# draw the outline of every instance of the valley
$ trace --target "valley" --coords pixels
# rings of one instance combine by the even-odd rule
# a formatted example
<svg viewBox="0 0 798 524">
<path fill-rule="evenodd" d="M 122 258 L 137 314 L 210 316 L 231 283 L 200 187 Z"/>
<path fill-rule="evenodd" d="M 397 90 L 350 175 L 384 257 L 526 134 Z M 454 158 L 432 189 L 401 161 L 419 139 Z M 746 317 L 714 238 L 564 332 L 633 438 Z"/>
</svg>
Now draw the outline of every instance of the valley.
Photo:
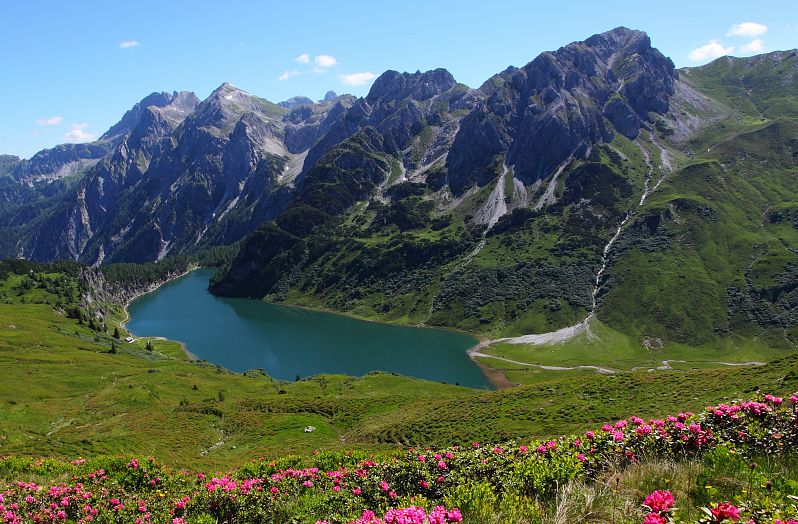
<svg viewBox="0 0 798 524">
<path fill-rule="evenodd" d="M 446 69 L 339 75 L 345 86 L 369 77 L 360 96 L 329 91 L 319 101 L 300 95 L 276 103 L 224 81 L 203 100 L 191 91 L 155 92 L 136 102 L 108 131 L 39 151 L 28 158 L 0 154 L 0 521 L 59 522 L 389 524 L 419 509 L 411 524 L 530 524 L 582 522 L 715 523 L 724 503 L 758 524 L 791 524 L 798 515 L 795 450 L 798 428 L 798 50 L 771 51 L 744 57 L 722 56 L 698 67 L 677 67 L 643 31 L 619 27 L 545 52 L 468 87 Z M 326 73 L 339 65 L 332 55 L 298 55 L 277 81 Z M 38 127 L 59 126 L 62 116 L 37 120 Z M 66 137 L 89 133 L 77 122 Z"/>
</svg>

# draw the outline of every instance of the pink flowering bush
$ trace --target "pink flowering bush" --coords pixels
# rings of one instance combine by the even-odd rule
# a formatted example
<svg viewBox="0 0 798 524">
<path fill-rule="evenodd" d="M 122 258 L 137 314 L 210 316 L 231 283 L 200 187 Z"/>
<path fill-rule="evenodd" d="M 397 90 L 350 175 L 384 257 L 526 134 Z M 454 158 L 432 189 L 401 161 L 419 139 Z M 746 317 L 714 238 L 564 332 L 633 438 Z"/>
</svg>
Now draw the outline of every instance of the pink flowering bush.
<svg viewBox="0 0 798 524">
<path fill-rule="evenodd" d="M 0 459 L 0 478 L 19 479 L 0 487 L 0 523 L 149 523 L 188 524 L 210 522 L 325 522 L 331 524 L 439 524 L 459 521 L 471 511 L 506 511 L 508 515 L 520 507 L 526 515 L 555 498 L 558 489 L 574 480 L 592 481 L 610 467 L 615 468 L 652 458 L 715 457 L 724 450 L 741 455 L 778 457 L 798 450 L 798 397 L 766 396 L 756 400 L 712 406 L 700 414 L 682 413 L 662 419 L 629 418 L 580 435 L 529 442 L 478 443 L 441 449 L 415 449 L 375 457 L 363 452 L 321 453 L 308 458 L 287 457 L 276 461 L 257 460 L 227 474 L 215 475 L 170 471 L 151 459 L 78 459 L 70 462 Z M 705 522 L 753 522 L 757 524 L 794 524 L 793 501 L 785 495 L 777 499 L 776 492 L 796 496 L 789 484 L 778 485 L 767 499 L 744 506 L 732 501 L 715 503 L 707 507 Z M 643 499 L 645 523 L 677 522 L 680 514 L 670 491 L 658 490 Z M 59 478 L 48 486 L 30 482 L 28 478 Z M 491 501 L 479 507 L 478 500 Z"/>
</svg>

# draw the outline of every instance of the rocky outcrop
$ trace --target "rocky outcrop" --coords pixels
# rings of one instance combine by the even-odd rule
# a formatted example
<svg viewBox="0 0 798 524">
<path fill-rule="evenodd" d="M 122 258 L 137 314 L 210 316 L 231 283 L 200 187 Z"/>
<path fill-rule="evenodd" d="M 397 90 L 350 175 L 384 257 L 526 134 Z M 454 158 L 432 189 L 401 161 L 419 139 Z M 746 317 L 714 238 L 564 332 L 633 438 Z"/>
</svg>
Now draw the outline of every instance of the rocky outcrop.
<svg viewBox="0 0 798 524">
<path fill-rule="evenodd" d="M 467 87 L 457 84 L 453 76 L 443 68 L 425 72 L 403 73 L 389 70 L 376 79 L 367 96 L 354 102 L 313 146 L 309 151 L 303 172 L 307 172 L 326 152 L 361 130 L 371 126 L 384 136 L 386 153 L 399 157 L 404 161 L 411 159 L 405 157 L 406 150 L 411 140 L 424 130 L 425 126 L 441 124 L 445 114 L 460 108 L 469 107 L 467 95 L 470 91 Z"/>
<path fill-rule="evenodd" d="M 455 194 L 460 194 L 473 184 L 482 185 L 492 179 L 490 167 L 499 156 L 514 167 L 515 177 L 527 185 L 548 176 L 570 156 L 583 156 L 593 144 L 612 140 L 613 129 L 628 137 L 636 137 L 643 119 L 647 119 L 649 112 L 667 113 L 669 97 L 674 93 L 675 72 L 672 62 L 651 46 L 646 33 L 623 28 L 618 29 L 542 54 L 522 68 L 510 68 L 486 82 L 480 89 L 483 98 L 478 105 L 463 121 L 447 158 L 448 182 Z"/>
<path fill-rule="evenodd" d="M 308 105 L 312 106 L 315 103 L 310 98 L 303 96 L 295 96 L 277 104 L 288 109 L 294 109 L 301 106 Z"/>
<path fill-rule="evenodd" d="M 8 175 L 13 169 L 21 160 L 20 158 L 14 155 L 0 155 L 0 177 Z"/>
<path fill-rule="evenodd" d="M 303 179 L 286 210 L 276 219 L 261 226 L 247 239 L 225 279 L 212 283 L 213 293 L 235 296 L 262 297 L 270 292 L 309 256 L 306 239 L 318 230 L 326 226 L 357 202 L 369 198 L 377 187 L 387 178 L 391 166 L 382 153 L 385 146 L 381 136 L 373 129 L 367 129 L 327 152 Z"/>
</svg>

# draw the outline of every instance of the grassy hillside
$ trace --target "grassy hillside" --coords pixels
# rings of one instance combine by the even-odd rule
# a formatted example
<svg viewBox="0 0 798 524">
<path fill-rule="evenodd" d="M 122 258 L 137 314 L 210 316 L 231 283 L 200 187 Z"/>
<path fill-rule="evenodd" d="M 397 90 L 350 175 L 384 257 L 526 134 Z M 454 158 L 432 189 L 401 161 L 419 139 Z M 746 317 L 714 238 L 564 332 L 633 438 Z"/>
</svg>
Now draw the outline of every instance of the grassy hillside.
<svg viewBox="0 0 798 524">
<path fill-rule="evenodd" d="M 585 333 L 564 343 L 539 346 L 498 343 L 482 351 L 523 365 L 497 360 L 484 360 L 485 364 L 498 369 L 510 369 L 517 382 L 535 381 L 535 365 L 570 367 L 597 366 L 613 370 L 646 369 L 665 367 L 680 369 L 716 367 L 729 363 L 763 362 L 795 352 L 798 321 L 798 297 L 795 293 L 798 274 L 798 221 L 795 214 L 798 182 L 798 123 L 793 106 L 798 96 L 798 85 L 794 80 L 798 65 L 795 51 L 742 59 L 719 59 L 704 67 L 681 70 L 679 78 L 708 98 L 702 103 L 718 107 L 715 118 L 684 142 L 670 142 L 666 131 L 657 139 L 679 163 L 623 229 L 612 249 L 599 292 L 597 318 L 591 321 L 592 334 Z M 634 162 L 633 152 L 622 139 L 612 145 Z M 649 151 L 655 166 L 661 162 L 655 151 Z"/>
<path fill-rule="evenodd" d="M 779 120 L 732 136 L 692 159 L 690 163 L 669 177 L 636 220 L 620 238 L 599 315 L 604 322 L 630 335 L 649 336 L 697 345 L 731 335 L 763 336 L 764 344 L 791 347 L 797 318 L 792 293 L 795 287 L 798 238 L 790 213 L 798 197 L 796 182 L 798 178 L 795 156 L 798 145 L 798 125 L 790 120 Z"/>
<path fill-rule="evenodd" d="M 99 327 L 101 320 L 90 320 L 95 329 L 89 328 L 89 310 L 79 305 L 80 285 L 73 274 L 39 272 L 21 275 L 7 272 L 0 284 L 0 364 L 5 378 L 0 382 L 0 454 L 64 456 L 125 453 L 152 454 L 174 465 L 216 467 L 238 463 L 254 457 L 292 452 L 308 452 L 318 448 L 361 447 L 360 443 L 345 443 L 344 434 L 367 417 L 404 409 L 413 403 L 474 395 L 476 391 L 376 372 L 365 377 L 323 376 L 291 383 L 275 381 L 258 371 L 238 375 L 206 363 L 189 362 L 178 344 L 162 340 L 140 341 L 130 344 L 113 336 L 113 321 L 123 318 L 118 310 L 109 309 L 107 332 Z M 77 319 L 66 316 L 73 308 L 81 310 Z M 361 444 L 381 449 L 381 442 L 368 441 Z M 308 424 L 318 428 L 312 434 L 302 431 Z"/>
<path fill-rule="evenodd" d="M 755 400 L 719 404 L 695 415 L 686 411 L 656 420 L 632 416 L 578 435 L 540 440 L 521 439 L 370 455 L 360 452 L 318 453 L 311 457 L 290 456 L 275 460 L 257 460 L 220 476 L 173 470 L 152 459 L 104 458 L 71 461 L 0 459 L 0 482 L 5 481 L 0 502 L 6 522 L 54 520 L 73 522 L 169 522 L 173 524 L 225 522 L 262 522 L 380 524 L 437 524 L 459 522 L 474 524 L 576 522 L 658 523 L 677 522 L 727 522 L 741 519 L 762 524 L 792 523 L 798 514 L 798 462 L 795 452 L 798 397 L 763 396 Z"/>
<path fill-rule="evenodd" d="M 40 265 L 38 272 L 20 274 L 7 271 L 0 289 L 0 364 L 5 373 L 0 389 L 4 409 L 0 413 L 0 455 L 92 456 L 121 453 L 151 454 L 170 464 L 191 467 L 221 468 L 257 457 L 309 452 L 315 449 L 348 449 L 383 450 L 406 446 L 466 444 L 474 440 L 500 440 L 519 436 L 552 435 L 615 419 L 632 410 L 646 416 L 662 416 L 676 400 L 693 410 L 714 399 L 741 396 L 758 388 L 798 389 L 798 357 L 791 357 L 754 369 L 727 368 L 714 370 L 624 373 L 609 377 L 588 373 L 546 372 L 517 365 L 504 370 L 512 380 L 532 385 L 499 392 L 483 392 L 376 372 L 361 378 L 322 375 L 295 382 L 278 382 L 256 371 L 238 375 L 206 363 L 189 362 L 178 344 L 161 340 L 140 340 L 130 345 L 113 337 L 114 323 L 122 315 L 110 305 L 104 319 L 96 318 L 97 312 L 78 303 L 82 284 L 70 273 L 47 271 Z M 308 424 L 318 428 L 313 433 L 302 431 Z"/>
</svg>

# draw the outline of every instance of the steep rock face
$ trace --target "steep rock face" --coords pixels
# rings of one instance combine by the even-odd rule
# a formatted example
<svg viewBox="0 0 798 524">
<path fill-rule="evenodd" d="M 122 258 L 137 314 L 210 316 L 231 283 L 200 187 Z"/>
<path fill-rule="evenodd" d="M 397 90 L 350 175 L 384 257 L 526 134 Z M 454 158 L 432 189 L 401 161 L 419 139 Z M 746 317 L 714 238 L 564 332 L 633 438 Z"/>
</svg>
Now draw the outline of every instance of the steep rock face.
<svg viewBox="0 0 798 524">
<path fill-rule="evenodd" d="M 331 127 L 343 117 L 356 101 L 354 96 L 345 95 L 311 105 L 304 105 L 294 109 L 284 117 L 286 146 L 290 152 L 295 153 L 307 152 L 317 141 L 329 131 Z"/>
<path fill-rule="evenodd" d="M 139 204 L 134 208 L 126 208 L 123 213 L 131 217 L 130 229 L 108 231 L 99 237 L 104 243 L 95 248 L 99 258 L 101 252 L 112 253 L 111 260 L 147 260 L 161 258 L 173 250 L 197 245 L 214 222 L 225 215 L 239 200 L 248 176 L 253 174 L 265 154 L 285 155 L 282 128 L 275 121 L 286 110 L 224 83 L 192 111 L 179 126 L 168 134 L 169 138 L 164 144 L 165 150 L 148 169 L 144 178 L 124 197 Z"/>
<path fill-rule="evenodd" d="M 117 143 L 111 153 L 96 163 L 78 185 L 74 193 L 67 196 L 60 210 L 53 214 L 40 228 L 40 234 L 32 248 L 32 257 L 40 259 L 67 258 L 85 260 L 84 251 L 95 234 L 103 228 L 118 209 L 120 196 L 124 190 L 134 186 L 148 169 L 151 159 L 160 157 L 168 147 L 168 139 L 175 129 L 199 102 L 194 93 L 155 93 L 147 97 L 127 112 L 120 122 L 103 135 L 105 141 Z M 105 255 L 96 254 L 101 258 Z"/>
<path fill-rule="evenodd" d="M 30 185 L 39 182 L 47 182 L 62 179 L 86 170 L 93 165 L 101 158 L 107 155 L 113 146 L 109 142 L 102 141 L 83 144 L 64 144 L 48 149 L 42 150 L 29 159 L 20 161 L 12 169 L 10 175 L 23 184 Z"/>
<path fill-rule="evenodd" d="M 12 170 L 16 164 L 18 164 L 21 160 L 20 158 L 14 155 L 0 155 L 0 177 L 4 176 L 9 175 Z"/>
<path fill-rule="evenodd" d="M 385 179 L 390 171 L 390 164 L 382 153 L 385 146 L 381 136 L 373 130 L 367 128 L 325 154 L 303 179 L 286 210 L 275 220 L 262 225 L 248 238 L 225 280 L 216 283 L 211 287 L 217 294 L 256 297 L 261 297 L 273 291 L 277 285 L 285 285 L 292 268 L 300 266 L 314 253 L 319 254 L 316 247 L 308 245 L 306 239 L 315 232 L 324 228 L 357 202 L 368 198 Z"/>
<path fill-rule="evenodd" d="M 11 202 L 13 218 L 0 218 L 0 228 L 8 227 L 19 239 L 18 248 L 0 246 L 7 255 L 18 254 L 44 260 L 68 258 L 94 263 L 125 260 L 142 261 L 157 259 L 170 254 L 239 240 L 266 220 L 276 217 L 287 205 L 297 175 L 302 171 L 308 149 L 338 121 L 354 103 L 354 96 L 337 96 L 320 103 L 299 104 L 293 111 L 250 94 L 229 84 L 223 84 L 201 103 L 192 93 L 153 93 L 135 105 L 95 144 L 76 146 L 69 145 L 42 152 L 30 161 L 8 162 L 8 171 L 32 172 L 33 165 L 48 173 L 54 169 L 82 170 L 73 185 L 46 183 L 45 177 L 31 178 L 28 191 L 14 179 L 0 188 L 4 199 Z M 27 211 L 15 202 L 27 191 L 52 199 L 31 223 L 21 222 Z M 71 151 L 74 157 L 65 169 L 64 159 Z M 44 162 L 56 152 L 60 152 L 56 162 Z"/>
<path fill-rule="evenodd" d="M 101 160 L 113 154 L 118 146 L 136 129 L 145 134 L 147 130 L 140 127 L 141 122 L 152 119 L 154 114 L 158 113 L 158 118 L 166 120 L 174 127 L 188 115 L 199 102 L 193 93 L 184 92 L 176 93 L 153 93 L 145 98 L 124 114 L 121 120 L 106 132 L 95 142 L 83 144 L 63 144 L 39 152 L 30 159 L 19 162 L 13 169 L 11 173 L 18 181 L 30 185 L 62 179 L 68 176 L 86 172 Z"/>
<path fill-rule="evenodd" d="M 613 130 L 603 117 L 607 117 L 621 134 L 633 138 L 639 131 L 641 120 L 647 119 L 649 112 L 668 112 L 668 101 L 674 90 L 675 73 L 673 63 L 652 47 L 645 33 L 620 28 L 564 47 L 554 52 L 544 53 L 522 68 L 510 68 L 489 80 L 480 89 L 483 99 L 463 121 L 447 158 L 448 182 L 453 192 L 458 195 L 475 183 L 480 185 L 490 180 L 486 177 L 497 156 L 504 156 L 506 164 L 514 166 L 515 177 L 527 185 L 546 177 L 571 156 L 583 156 L 593 144 L 612 139 Z"/>
<path fill-rule="evenodd" d="M 156 112 L 174 124 L 179 124 L 200 103 L 194 92 L 185 92 L 162 93 L 152 93 L 137 103 L 128 111 L 124 114 L 121 120 L 102 135 L 99 140 L 112 140 L 123 137 L 137 128 L 142 120 L 149 118 L 149 114 Z"/>
<path fill-rule="evenodd" d="M 384 136 L 386 152 L 405 160 L 404 155 L 411 140 L 424 130 L 426 126 L 441 123 L 442 115 L 468 105 L 467 95 L 470 91 L 467 87 L 457 84 L 453 76 L 443 68 L 425 72 L 403 73 L 389 70 L 376 79 L 367 96 L 356 101 L 328 130 L 309 151 L 305 164 L 304 174 L 329 150 L 366 127 L 372 127 Z"/>
</svg>

